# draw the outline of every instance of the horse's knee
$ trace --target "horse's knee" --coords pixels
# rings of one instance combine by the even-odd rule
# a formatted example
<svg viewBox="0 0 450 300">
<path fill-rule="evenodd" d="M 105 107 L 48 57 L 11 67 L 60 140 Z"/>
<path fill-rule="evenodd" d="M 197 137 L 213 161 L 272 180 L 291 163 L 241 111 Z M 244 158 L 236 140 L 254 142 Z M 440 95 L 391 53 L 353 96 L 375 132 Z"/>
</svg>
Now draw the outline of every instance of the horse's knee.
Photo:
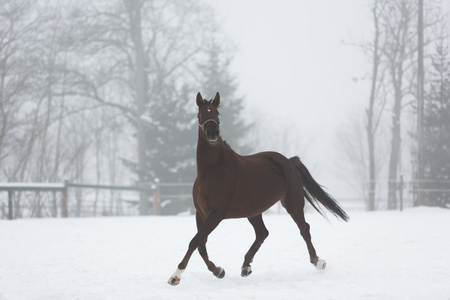
<svg viewBox="0 0 450 300">
<path fill-rule="evenodd" d="M 304 222 L 305 223 L 300 226 L 300 230 L 302 235 L 307 234 L 305 235 L 310 235 L 310 225 L 308 223 Z"/>
<path fill-rule="evenodd" d="M 200 239 L 196 236 L 190 241 L 188 248 L 189 246 L 189 249 L 193 251 L 197 248 L 198 248 L 198 247 L 200 243 Z"/>
<path fill-rule="evenodd" d="M 264 229 L 261 233 L 260 239 L 263 241 L 269 236 L 269 232 L 265 227 Z"/>
<path fill-rule="evenodd" d="M 199 254 L 203 257 L 207 255 L 207 252 L 206 247 L 203 243 L 202 245 L 199 245 L 198 250 Z"/>
</svg>

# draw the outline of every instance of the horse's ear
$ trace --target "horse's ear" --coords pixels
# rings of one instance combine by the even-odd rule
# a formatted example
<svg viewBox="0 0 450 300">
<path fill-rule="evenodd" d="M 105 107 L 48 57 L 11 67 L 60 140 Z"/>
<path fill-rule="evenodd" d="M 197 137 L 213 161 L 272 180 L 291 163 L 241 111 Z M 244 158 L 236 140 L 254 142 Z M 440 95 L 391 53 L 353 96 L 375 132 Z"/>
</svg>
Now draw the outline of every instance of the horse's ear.
<svg viewBox="0 0 450 300">
<path fill-rule="evenodd" d="M 213 101 L 213 105 L 217 107 L 220 105 L 220 94 L 217 92 Z"/>
<path fill-rule="evenodd" d="M 200 93 L 200 91 L 197 95 L 196 100 L 197 106 L 198 106 L 200 107 L 203 101 L 203 99 Z"/>
</svg>

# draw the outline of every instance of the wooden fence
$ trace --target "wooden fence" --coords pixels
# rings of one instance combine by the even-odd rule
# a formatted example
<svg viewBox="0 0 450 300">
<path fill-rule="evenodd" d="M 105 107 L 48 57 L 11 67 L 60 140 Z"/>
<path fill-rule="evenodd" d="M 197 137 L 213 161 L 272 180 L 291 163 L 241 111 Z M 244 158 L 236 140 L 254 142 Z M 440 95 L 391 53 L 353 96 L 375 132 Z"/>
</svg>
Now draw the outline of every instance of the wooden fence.
<svg viewBox="0 0 450 300">
<path fill-rule="evenodd" d="M 142 192 L 148 192 L 149 202 L 152 202 L 151 210 L 154 215 L 165 214 L 177 214 L 181 212 L 193 212 L 191 191 L 193 183 L 163 183 L 157 182 L 144 186 L 127 186 L 107 185 L 77 184 L 66 181 L 62 183 L 0 183 L 0 192 L 7 192 L 7 204 L 0 199 L 0 218 L 13 219 L 23 217 L 28 213 L 28 217 L 43 217 L 48 216 L 55 217 L 59 216 L 66 218 L 72 216 L 124 215 L 137 215 L 139 197 L 135 197 L 133 193 L 126 193 L 125 197 L 120 191 Z M 405 182 L 401 179 L 398 183 L 398 191 L 399 209 L 402 210 L 403 206 L 412 207 L 414 198 L 419 192 L 431 195 L 444 192 L 450 196 L 450 181 L 423 182 L 420 186 L 415 182 Z M 97 211 L 92 199 L 92 191 L 80 196 L 82 189 L 95 190 L 95 195 L 100 190 L 108 190 L 112 193 L 107 193 L 103 201 L 111 201 L 111 208 L 113 202 L 118 204 L 120 211 L 111 209 L 101 212 Z M 364 202 L 360 199 L 338 199 L 342 204 L 364 210 Z M 377 191 L 377 209 L 386 209 L 387 200 L 378 196 L 387 194 L 387 191 Z M 32 202 L 26 200 L 25 204 L 21 202 L 20 197 L 33 198 Z M 40 192 L 53 193 L 53 197 L 39 194 Z M 28 194 L 17 194 L 23 192 L 33 192 L 32 197 Z M 115 201 L 112 196 L 114 191 L 120 192 L 114 195 Z"/>
<path fill-rule="evenodd" d="M 139 192 L 144 191 L 153 193 L 153 214 L 159 214 L 160 210 L 161 200 L 160 190 L 161 186 L 191 186 L 191 184 L 163 183 L 157 182 L 148 186 L 121 186 L 103 185 L 81 184 L 71 183 L 66 181 L 63 183 L 14 183 L 10 182 L 6 183 L 0 183 L 0 192 L 8 192 L 7 209 L 7 213 L 4 205 L 1 207 L 2 215 L 7 215 L 7 219 L 11 220 L 14 219 L 14 196 L 15 192 L 24 192 L 28 191 L 35 192 L 45 192 L 60 193 L 61 195 L 59 208 L 61 217 L 66 218 L 69 216 L 69 209 L 68 189 L 92 189 L 101 190 L 99 189 L 126 191 L 134 191 Z M 58 213 L 58 205 L 56 197 L 53 197 L 52 210 L 52 215 L 56 217 Z"/>
</svg>

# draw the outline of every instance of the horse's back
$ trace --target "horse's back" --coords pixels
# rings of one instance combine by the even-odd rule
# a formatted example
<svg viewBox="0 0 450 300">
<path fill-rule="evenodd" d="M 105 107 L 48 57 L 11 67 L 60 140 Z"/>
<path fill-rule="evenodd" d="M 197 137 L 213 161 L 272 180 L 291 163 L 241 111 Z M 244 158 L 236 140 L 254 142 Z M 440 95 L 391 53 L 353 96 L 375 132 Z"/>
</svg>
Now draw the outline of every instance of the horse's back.
<svg viewBox="0 0 450 300">
<path fill-rule="evenodd" d="M 235 191 L 234 199 L 229 212 L 228 217 L 233 218 L 259 214 L 266 210 L 285 196 L 288 185 L 288 180 L 290 164 L 289 160 L 281 154 L 276 152 L 263 152 L 248 156 L 242 156 L 238 169 L 235 173 L 235 186 L 231 188 Z"/>
<path fill-rule="evenodd" d="M 292 168 L 292 163 L 283 155 L 277 152 L 262 152 L 248 156 L 243 156 L 242 159 L 243 159 L 245 168 L 247 168 L 251 171 L 262 171 L 264 176 L 271 176 L 275 175 L 278 176 L 285 177 L 288 170 Z"/>
</svg>

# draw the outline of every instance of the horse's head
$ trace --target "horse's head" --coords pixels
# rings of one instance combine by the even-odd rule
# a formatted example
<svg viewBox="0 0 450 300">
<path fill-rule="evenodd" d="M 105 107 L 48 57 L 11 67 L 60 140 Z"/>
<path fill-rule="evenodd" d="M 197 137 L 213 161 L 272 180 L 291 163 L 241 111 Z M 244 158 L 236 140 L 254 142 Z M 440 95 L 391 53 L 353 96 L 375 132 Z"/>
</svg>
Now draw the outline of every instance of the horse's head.
<svg viewBox="0 0 450 300">
<path fill-rule="evenodd" d="M 219 142 L 220 130 L 219 126 L 220 122 L 218 117 L 219 115 L 218 109 L 220 102 L 220 96 L 217 92 L 213 100 L 204 100 L 199 92 L 197 96 L 196 102 L 199 108 L 198 115 L 199 126 L 202 130 L 204 136 L 210 145 L 214 145 Z"/>
</svg>

